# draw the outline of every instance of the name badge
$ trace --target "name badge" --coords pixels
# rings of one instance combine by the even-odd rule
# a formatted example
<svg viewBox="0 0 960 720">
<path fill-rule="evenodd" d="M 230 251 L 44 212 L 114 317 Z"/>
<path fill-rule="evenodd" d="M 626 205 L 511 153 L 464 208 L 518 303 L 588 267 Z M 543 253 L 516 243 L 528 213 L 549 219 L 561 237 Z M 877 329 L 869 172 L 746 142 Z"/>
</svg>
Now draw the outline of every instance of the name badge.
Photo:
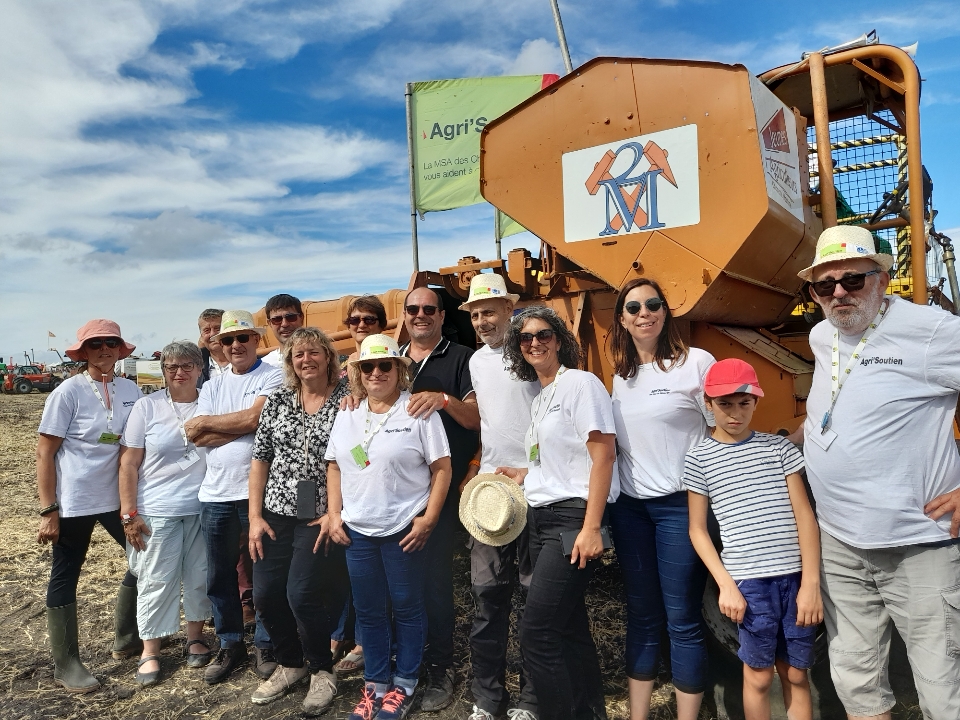
<svg viewBox="0 0 960 720">
<path fill-rule="evenodd" d="M 350 451 L 353 458 L 359 468 L 362 469 L 370 465 L 370 462 L 366 452 L 361 445 L 357 445 Z"/>
<path fill-rule="evenodd" d="M 192 449 L 187 452 L 181 459 L 177 461 L 177 464 L 180 469 L 185 470 L 195 464 L 201 459 L 197 451 Z"/>
<path fill-rule="evenodd" d="M 822 432 L 815 431 L 806 434 L 806 440 L 812 442 L 825 451 L 827 451 L 832 443 L 837 437 L 837 433 L 829 428 Z"/>
<path fill-rule="evenodd" d="M 531 446 L 529 453 L 529 462 L 536 464 L 540 464 L 540 457 L 539 444 L 535 444 Z"/>
<path fill-rule="evenodd" d="M 99 437 L 97 442 L 101 444 L 118 444 L 121 438 L 121 435 L 112 433 L 103 432 Z"/>
</svg>

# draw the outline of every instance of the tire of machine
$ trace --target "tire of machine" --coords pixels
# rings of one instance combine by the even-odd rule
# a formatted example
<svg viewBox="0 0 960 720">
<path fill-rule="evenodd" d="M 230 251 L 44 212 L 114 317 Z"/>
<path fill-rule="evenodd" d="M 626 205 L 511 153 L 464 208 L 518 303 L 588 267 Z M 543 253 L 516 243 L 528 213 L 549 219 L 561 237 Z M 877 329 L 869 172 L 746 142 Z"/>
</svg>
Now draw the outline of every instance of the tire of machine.
<svg viewBox="0 0 960 720">
<path fill-rule="evenodd" d="M 16 382 L 14 387 L 15 392 L 19 394 L 27 394 L 33 391 L 33 386 L 30 381 L 25 379 L 21 379 Z"/>
</svg>

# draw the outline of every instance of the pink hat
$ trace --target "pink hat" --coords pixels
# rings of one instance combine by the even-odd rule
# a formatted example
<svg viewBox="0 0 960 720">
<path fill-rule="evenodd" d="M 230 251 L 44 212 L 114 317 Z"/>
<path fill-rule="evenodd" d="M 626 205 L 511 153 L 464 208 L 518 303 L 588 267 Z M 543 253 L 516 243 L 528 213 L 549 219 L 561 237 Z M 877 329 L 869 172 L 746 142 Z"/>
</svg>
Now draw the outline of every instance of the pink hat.
<svg viewBox="0 0 960 720">
<path fill-rule="evenodd" d="M 119 325 L 111 320 L 103 319 L 94 319 L 83 325 L 77 332 L 78 341 L 64 352 L 71 360 L 78 361 L 84 359 L 79 355 L 84 341 L 94 338 L 107 338 L 114 337 L 122 339 Z M 136 349 L 134 345 L 124 342 L 120 349 L 119 360 L 128 357 Z"/>
<path fill-rule="evenodd" d="M 746 393 L 762 398 L 764 394 L 760 387 L 755 369 L 748 363 L 735 357 L 719 361 L 710 367 L 704 379 L 704 393 L 709 397 L 714 398 L 737 393 Z"/>
</svg>

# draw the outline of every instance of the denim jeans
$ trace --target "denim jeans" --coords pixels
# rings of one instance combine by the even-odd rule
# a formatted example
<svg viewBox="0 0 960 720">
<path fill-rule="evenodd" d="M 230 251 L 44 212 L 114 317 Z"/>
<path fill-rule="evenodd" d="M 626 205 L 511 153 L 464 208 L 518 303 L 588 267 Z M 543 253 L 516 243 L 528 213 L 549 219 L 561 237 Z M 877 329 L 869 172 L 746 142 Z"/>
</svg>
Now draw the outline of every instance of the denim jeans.
<svg viewBox="0 0 960 720">
<path fill-rule="evenodd" d="M 364 677 L 366 682 L 389 683 L 399 680 L 408 685 L 416 685 L 423 653 L 427 623 L 423 596 L 426 549 L 406 554 L 398 543 L 408 533 L 409 528 L 388 537 L 370 537 L 346 528 L 352 543 L 345 550 L 358 624 L 362 632 L 365 662 Z M 396 638 L 396 672 L 392 678 L 390 664 L 392 637 L 390 606 Z"/>
<path fill-rule="evenodd" d="M 437 670 L 445 670 L 453 666 L 454 647 L 453 638 L 455 622 L 455 614 L 453 592 L 453 562 L 454 546 L 453 535 L 458 513 L 458 493 L 451 490 L 441 511 L 437 526 L 433 529 L 424 552 L 427 556 L 425 568 L 424 587 L 425 608 L 427 617 L 427 635 L 423 658 L 423 663 Z"/>
<path fill-rule="evenodd" d="M 208 568 L 207 593 L 212 604 L 215 629 L 223 647 L 230 647 L 243 641 L 244 632 L 241 602 L 239 592 L 237 566 L 240 557 L 239 542 L 242 530 L 248 528 L 248 500 L 225 502 L 201 502 L 201 526 L 206 544 Z M 254 640 L 255 646 L 262 649 L 270 649 L 272 644 L 258 612 Z"/>
<path fill-rule="evenodd" d="M 685 491 L 657 498 L 641 500 L 622 494 L 610 510 L 614 542 L 624 582 L 627 601 L 627 625 L 625 663 L 628 677 L 638 680 L 655 680 L 659 673 L 661 636 L 665 624 L 669 638 L 673 683 L 678 690 L 688 693 L 702 693 L 706 685 L 707 657 L 701 610 L 707 572 L 690 542 L 687 495 Z"/>
<path fill-rule="evenodd" d="M 309 521 L 280 515 L 264 510 L 263 517 L 277 536 L 275 541 L 265 534 L 262 539 L 264 557 L 253 564 L 254 601 L 273 644 L 277 662 L 286 667 L 302 667 L 305 659 L 311 672 L 332 671 L 330 637 L 346 596 L 347 576 L 343 547 L 332 545 L 326 554 L 322 548 L 316 553 L 312 552 L 321 528 L 308 525 Z"/>
<path fill-rule="evenodd" d="M 353 597 L 348 580 L 347 585 L 347 594 L 335 628 L 331 635 L 331 640 L 341 642 L 351 639 L 355 645 L 362 645 L 361 634 L 360 629 L 356 622 L 356 614 L 353 603 Z M 353 648 L 347 648 L 348 651 Z"/>
<path fill-rule="evenodd" d="M 590 632 L 585 596 L 587 585 L 598 560 L 590 561 L 583 571 L 562 554 L 560 532 L 582 529 L 585 509 L 537 507 L 528 510 L 528 531 L 533 574 L 520 627 L 520 639 L 525 667 L 529 672 L 537 698 L 541 720 L 606 719 L 601 673 L 595 645 Z"/>
</svg>

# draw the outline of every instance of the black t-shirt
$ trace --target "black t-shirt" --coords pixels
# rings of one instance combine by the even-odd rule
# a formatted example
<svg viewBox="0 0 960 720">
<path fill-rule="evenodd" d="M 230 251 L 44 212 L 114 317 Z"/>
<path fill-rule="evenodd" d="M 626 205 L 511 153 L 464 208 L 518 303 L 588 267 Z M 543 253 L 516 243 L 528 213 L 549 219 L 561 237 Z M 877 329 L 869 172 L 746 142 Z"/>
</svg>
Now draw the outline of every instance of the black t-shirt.
<svg viewBox="0 0 960 720">
<path fill-rule="evenodd" d="M 472 381 L 469 369 L 469 360 L 474 351 L 443 338 L 428 358 L 420 363 L 415 362 L 410 365 L 410 373 L 414 379 L 411 392 L 443 392 L 462 401 L 473 392 Z M 474 457 L 479 446 L 479 436 L 477 432 L 464 428 L 442 409 L 439 413 L 445 429 L 451 452 L 452 475 L 450 488 L 456 488 L 466 474 L 470 459 Z M 407 355 L 409 343 L 402 348 L 402 354 Z M 447 497 L 455 497 L 457 493 L 452 491 Z"/>
</svg>

